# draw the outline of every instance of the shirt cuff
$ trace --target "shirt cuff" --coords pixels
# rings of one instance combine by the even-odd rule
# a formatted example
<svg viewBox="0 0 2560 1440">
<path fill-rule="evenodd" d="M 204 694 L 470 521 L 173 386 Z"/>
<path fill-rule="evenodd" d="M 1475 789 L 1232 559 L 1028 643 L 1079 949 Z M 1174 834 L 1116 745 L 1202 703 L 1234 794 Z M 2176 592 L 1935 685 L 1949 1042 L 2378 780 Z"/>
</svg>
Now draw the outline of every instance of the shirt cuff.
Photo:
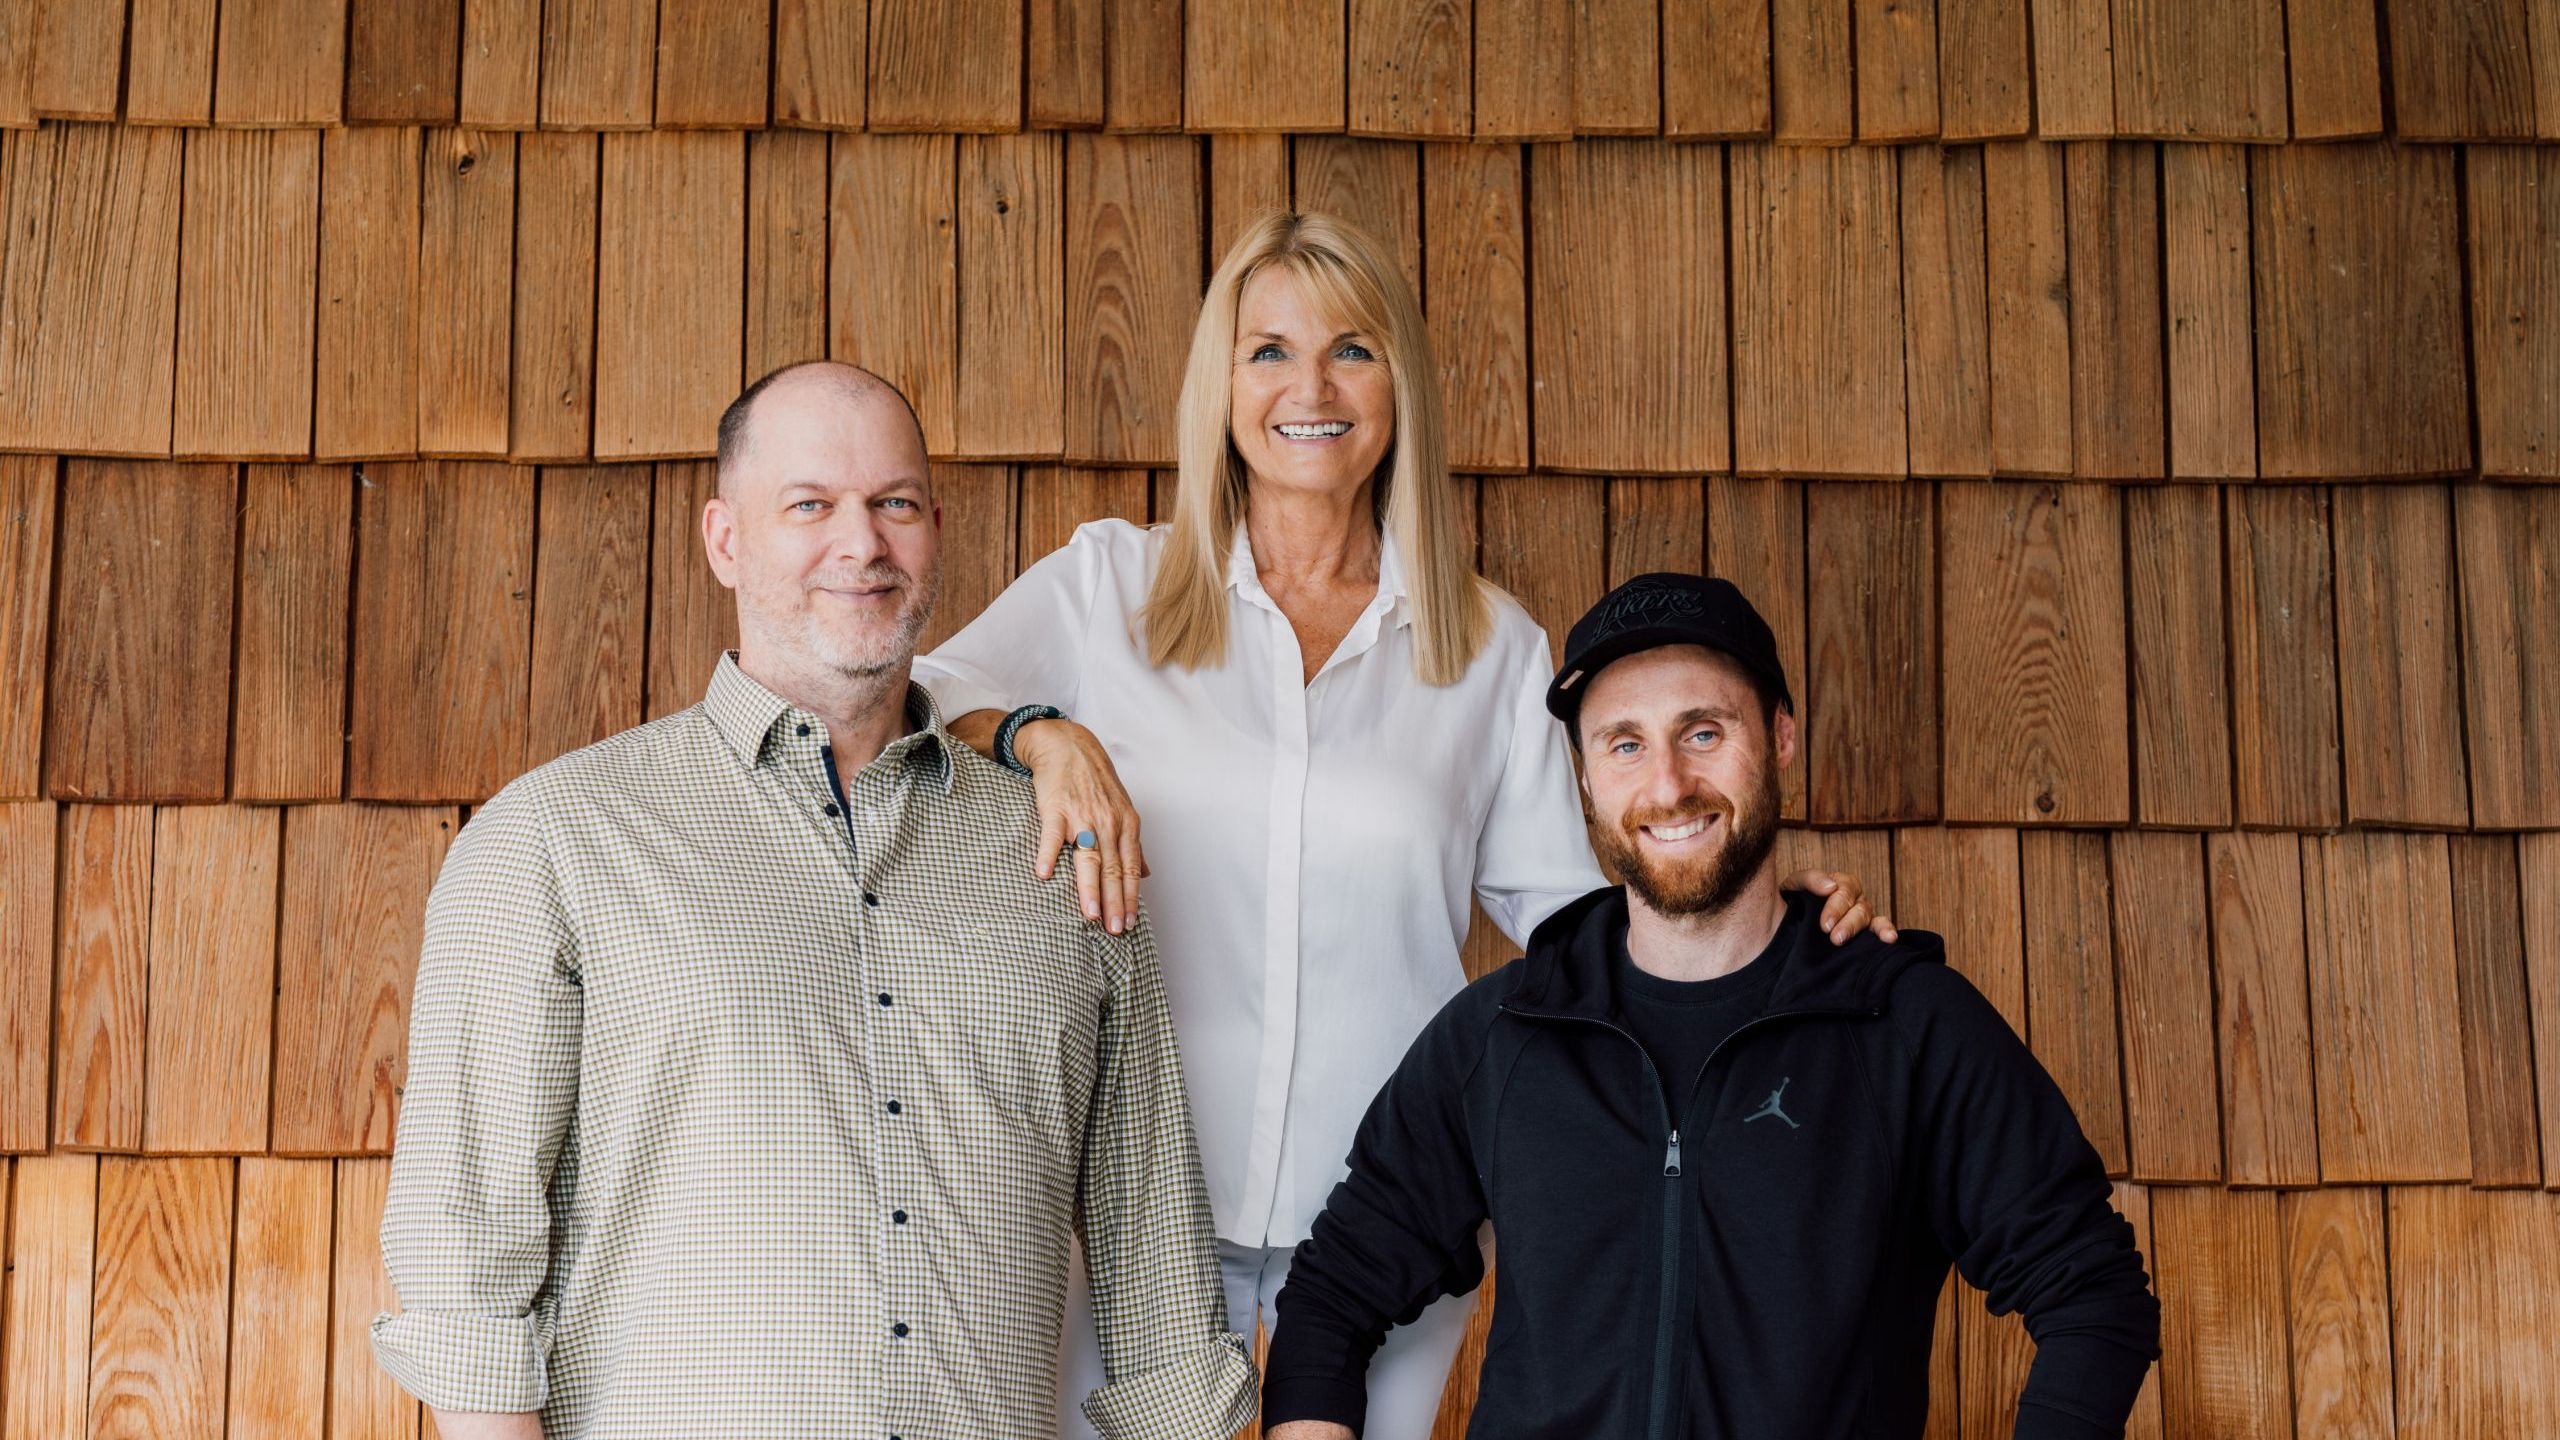
<svg viewBox="0 0 2560 1440">
<path fill-rule="evenodd" d="M 2023 1403 L 2018 1410 L 2012 1440 L 2119 1440 L 2125 1433 L 2123 1425 L 2109 1427 L 2067 1411 L 2039 1404 Z"/>
<path fill-rule="evenodd" d="M 1133 1375 L 1098 1389 L 1083 1401 L 1083 1412 L 1105 1440 L 1223 1440 L 1243 1427 L 1253 1415 L 1257 1377 L 1241 1336 L 1223 1332 L 1180 1361 Z"/>
<path fill-rule="evenodd" d="M 541 1411 L 547 1400 L 547 1346 L 531 1317 L 507 1317 L 411 1311 L 399 1314 L 377 1314 L 370 1327 L 376 1362 L 411 1394 L 437 1409 L 470 1413 L 514 1414 Z"/>
<path fill-rule="evenodd" d="M 1359 1435 L 1364 1431 L 1366 1392 L 1364 1380 L 1345 1381 L 1331 1376 L 1300 1375 L 1271 1378 L 1264 1387 L 1263 1422 L 1266 1430 L 1291 1421 L 1316 1421 L 1343 1425 Z"/>
</svg>

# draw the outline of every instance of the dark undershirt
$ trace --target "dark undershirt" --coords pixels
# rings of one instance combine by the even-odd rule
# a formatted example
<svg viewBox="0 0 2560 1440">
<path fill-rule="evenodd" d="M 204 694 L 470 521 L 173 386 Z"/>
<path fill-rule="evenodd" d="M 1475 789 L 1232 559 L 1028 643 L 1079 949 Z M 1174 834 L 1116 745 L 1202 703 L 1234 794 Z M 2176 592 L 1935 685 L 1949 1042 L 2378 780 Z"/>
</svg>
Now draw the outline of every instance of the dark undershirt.
<svg viewBox="0 0 2560 1440">
<path fill-rule="evenodd" d="M 1689 1108 L 1701 1069 L 1715 1049 L 1741 1025 L 1760 1015 L 1800 923 L 1800 907 L 1789 905 L 1786 917 L 1764 950 L 1738 970 L 1704 981 L 1673 981 L 1647 973 L 1633 965 L 1623 928 L 1617 933 L 1614 960 L 1618 1021 L 1652 1057 L 1676 1126 Z"/>
</svg>

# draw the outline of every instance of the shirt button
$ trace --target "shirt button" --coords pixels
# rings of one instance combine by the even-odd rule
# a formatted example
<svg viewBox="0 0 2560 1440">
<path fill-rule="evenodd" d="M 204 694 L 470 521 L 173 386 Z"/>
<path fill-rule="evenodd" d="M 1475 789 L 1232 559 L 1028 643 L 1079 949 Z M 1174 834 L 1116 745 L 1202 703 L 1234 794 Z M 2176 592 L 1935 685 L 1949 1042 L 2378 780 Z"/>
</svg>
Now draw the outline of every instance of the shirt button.
<svg viewBox="0 0 2560 1440">
<path fill-rule="evenodd" d="M 892 995 L 887 992 L 881 992 L 877 997 L 879 1005 L 883 1007 L 890 1007 L 892 1004 Z"/>
<path fill-rule="evenodd" d="M 807 737 L 811 732 L 811 726 L 805 723 L 801 723 L 797 725 L 796 732 L 799 737 Z"/>
<path fill-rule="evenodd" d="M 876 893 L 866 891 L 863 896 L 863 903 L 868 907 L 876 907 L 879 902 Z"/>
<path fill-rule="evenodd" d="M 895 1115 L 901 1113 L 901 1105 L 897 1100 L 893 1099 L 887 1102 L 885 1107 L 888 1113 Z"/>
<path fill-rule="evenodd" d="M 909 1333 L 909 1326 L 903 1322 L 897 1322 L 892 1325 L 891 1329 L 894 1336 L 904 1339 Z"/>
<path fill-rule="evenodd" d="M 823 806 L 824 814 L 830 818 L 837 817 L 840 813 L 840 807 L 831 802 Z"/>
<path fill-rule="evenodd" d="M 901 1225 L 907 1223 L 907 1213 L 902 1209 L 892 1211 L 893 1223 Z"/>
</svg>

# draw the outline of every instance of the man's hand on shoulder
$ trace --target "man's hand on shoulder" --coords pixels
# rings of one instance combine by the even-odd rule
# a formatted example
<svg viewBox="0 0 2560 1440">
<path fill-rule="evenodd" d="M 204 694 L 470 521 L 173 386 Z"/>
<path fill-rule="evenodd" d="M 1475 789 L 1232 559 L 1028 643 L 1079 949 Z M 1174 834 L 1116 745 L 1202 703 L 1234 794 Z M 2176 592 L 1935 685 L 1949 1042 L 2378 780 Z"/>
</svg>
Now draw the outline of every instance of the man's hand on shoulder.
<svg viewBox="0 0 2560 1440">
<path fill-rule="evenodd" d="M 1355 1434 L 1349 1427 L 1326 1421 L 1291 1421 L 1267 1432 L 1266 1440 L 1355 1440 Z"/>
</svg>

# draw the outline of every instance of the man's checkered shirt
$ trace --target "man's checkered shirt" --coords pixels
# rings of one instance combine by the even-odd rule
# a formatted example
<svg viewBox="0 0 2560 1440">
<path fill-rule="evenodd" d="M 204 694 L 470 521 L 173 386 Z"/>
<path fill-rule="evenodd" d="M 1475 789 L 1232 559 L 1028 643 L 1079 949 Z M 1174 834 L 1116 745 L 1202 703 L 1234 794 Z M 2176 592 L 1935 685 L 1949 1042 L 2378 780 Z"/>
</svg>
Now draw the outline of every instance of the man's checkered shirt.
<svg viewBox="0 0 2560 1440">
<path fill-rule="evenodd" d="M 1010 1440 L 1053 1432 L 1063 1292 L 1079 1199 L 1108 1383 L 1084 1404 L 1105 1437 L 1224 1437 L 1252 1410 L 1254 1371 L 1225 1319 L 1204 1187 L 1151 937 L 1143 924 L 1116 938 L 1081 919 L 1068 866 L 1032 880 L 1037 823 L 1028 785 L 951 739 L 922 687 L 909 689 L 912 731 L 832 792 L 824 726 L 725 660 L 701 704 L 537 768 L 489 801 L 457 839 L 430 899 L 382 1250 L 405 1309 L 372 1325 L 379 1362 L 431 1406 L 474 1412 L 542 1411 L 546 1437 L 790 1437 L 794 1440 Z"/>
</svg>

